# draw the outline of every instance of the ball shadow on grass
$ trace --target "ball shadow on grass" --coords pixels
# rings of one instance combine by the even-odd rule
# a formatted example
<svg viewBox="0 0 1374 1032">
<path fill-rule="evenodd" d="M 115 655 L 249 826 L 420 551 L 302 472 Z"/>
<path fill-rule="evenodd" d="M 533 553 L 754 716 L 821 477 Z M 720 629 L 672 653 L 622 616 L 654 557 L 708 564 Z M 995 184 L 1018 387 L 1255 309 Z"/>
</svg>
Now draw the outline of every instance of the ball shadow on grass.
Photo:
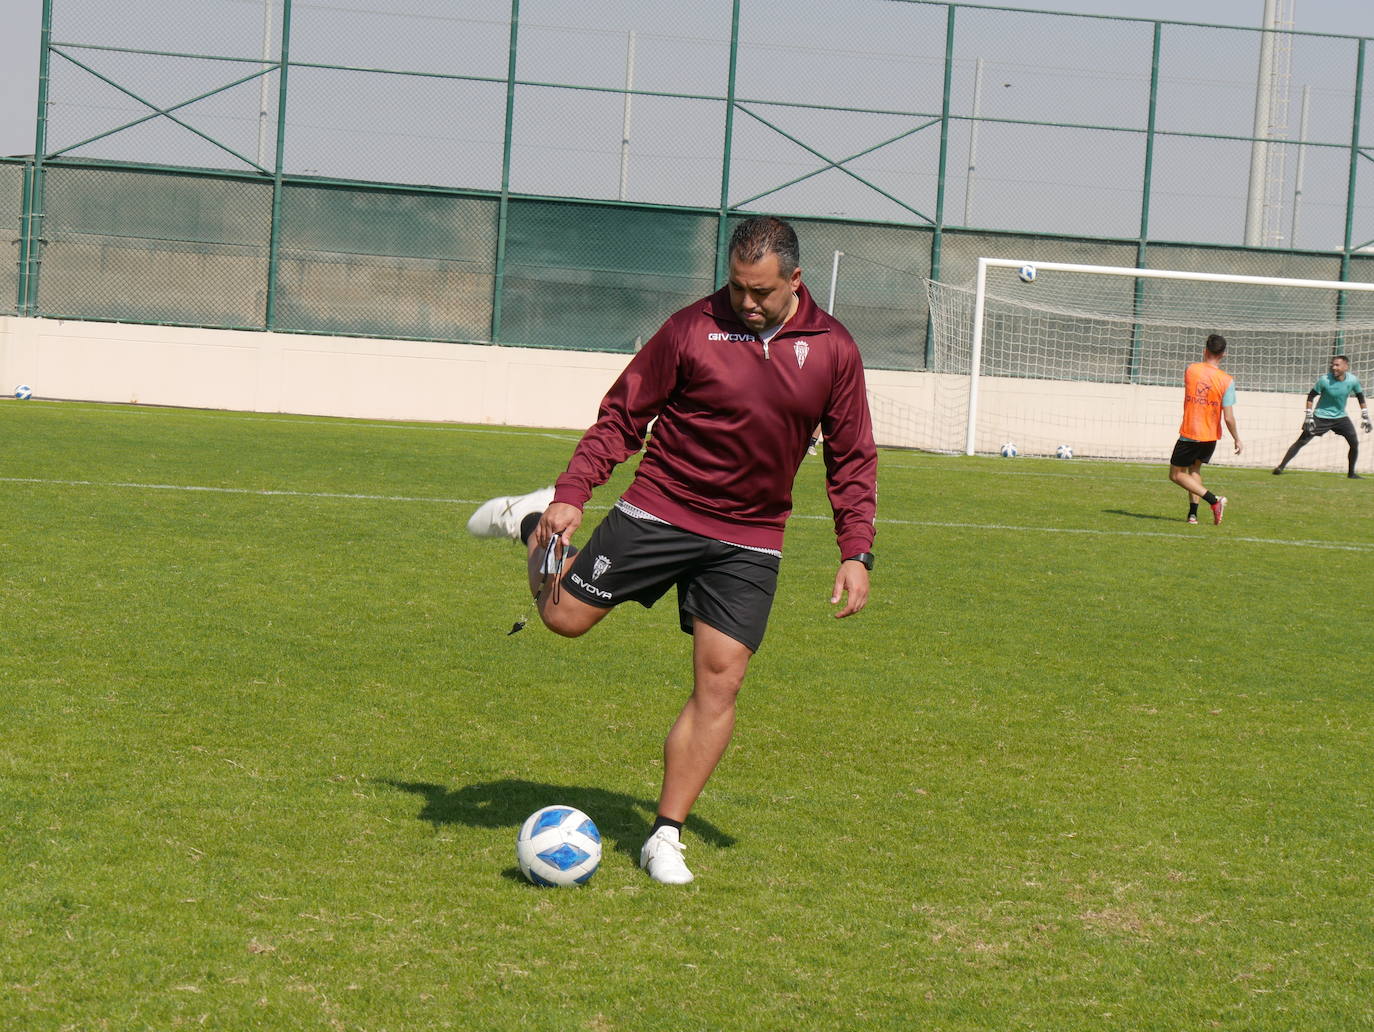
<svg viewBox="0 0 1374 1032">
<path fill-rule="evenodd" d="M 544 806 L 560 803 L 578 808 L 592 818 L 606 843 L 638 862 L 639 848 L 648 834 L 656 809 L 656 801 L 593 787 L 549 784 L 518 779 L 505 779 L 476 783 L 454 789 L 431 783 L 406 782 L 380 777 L 376 783 L 421 796 L 424 802 L 416 818 L 435 825 L 462 824 L 473 827 L 518 829 L 530 814 Z M 728 848 L 737 840 L 702 818 L 689 816 L 686 827 L 704 841 L 718 848 Z"/>
</svg>

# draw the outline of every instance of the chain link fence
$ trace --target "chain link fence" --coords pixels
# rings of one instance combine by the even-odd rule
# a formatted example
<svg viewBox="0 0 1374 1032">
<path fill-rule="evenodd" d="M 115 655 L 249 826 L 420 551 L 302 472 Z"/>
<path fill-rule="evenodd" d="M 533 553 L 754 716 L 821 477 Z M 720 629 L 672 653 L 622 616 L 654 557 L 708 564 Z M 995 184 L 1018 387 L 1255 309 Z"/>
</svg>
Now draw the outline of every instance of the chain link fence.
<svg viewBox="0 0 1374 1032">
<path fill-rule="evenodd" d="M 6 258 L 0 261 L 0 314 L 18 314 L 18 287 L 20 258 L 19 249 L 21 240 L 24 205 L 23 196 L 26 179 L 26 167 L 18 161 L 0 161 L 0 238 L 8 245 Z"/>
<path fill-rule="evenodd" d="M 301 332 L 461 340 L 484 340 L 489 331 L 498 204 L 491 199 L 407 191 L 382 191 L 357 187 L 290 184 L 282 190 L 274 319 L 276 328 Z"/>
<path fill-rule="evenodd" d="M 209 0 L 192 8 L 156 0 L 116 15 L 96 0 L 54 0 L 40 86 L 39 155 L 0 164 L 0 228 L 16 241 L 16 260 L 0 273 L 0 310 L 32 315 L 631 352 L 670 312 L 719 284 L 730 225 L 745 214 L 774 211 L 798 221 L 808 286 L 856 333 L 870 367 L 921 370 L 930 362 L 924 280 L 965 281 L 979 255 L 1335 279 L 1370 276 L 1363 250 L 1374 244 L 1374 176 L 1367 171 L 1373 106 L 1363 38 L 1287 32 L 1274 34 L 1281 72 L 1259 83 L 1260 30 L 902 0 L 859 0 L 863 37 L 836 36 L 830 5 L 778 0 L 589 0 L 573 17 L 559 0 L 403 0 L 370 8 L 279 0 Z M 1256 129 L 1258 92 L 1268 99 L 1269 124 Z"/>
<path fill-rule="evenodd" d="M 191 176 L 165 171 L 122 169 L 87 169 L 53 166 L 45 171 L 42 254 L 39 278 L 44 316 L 236 327 L 262 326 L 268 263 L 266 227 L 270 220 L 272 193 L 270 185 L 209 176 Z"/>
</svg>

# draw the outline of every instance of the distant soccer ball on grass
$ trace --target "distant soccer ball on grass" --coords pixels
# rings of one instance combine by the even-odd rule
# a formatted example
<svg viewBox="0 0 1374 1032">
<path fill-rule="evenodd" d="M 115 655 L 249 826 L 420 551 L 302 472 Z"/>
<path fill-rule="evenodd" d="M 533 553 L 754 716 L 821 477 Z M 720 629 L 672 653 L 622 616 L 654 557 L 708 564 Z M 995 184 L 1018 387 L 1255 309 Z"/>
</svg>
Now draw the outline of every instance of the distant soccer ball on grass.
<svg viewBox="0 0 1374 1032">
<path fill-rule="evenodd" d="M 1071 446 L 1067 444 L 1060 444 L 1056 450 L 1056 458 L 1061 459 L 1071 459 L 1073 456 L 1073 450 Z"/>
<path fill-rule="evenodd" d="M 32 396 L 32 388 L 28 385 L 21 384 L 14 389 L 14 397 L 18 400 L 29 400 Z"/>
<path fill-rule="evenodd" d="M 1037 273 L 1036 267 L 1032 264 L 1024 264 L 1018 270 L 1017 274 L 1020 280 L 1026 283 L 1031 283 L 1036 279 Z"/>
<path fill-rule="evenodd" d="M 540 809 L 528 817 L 519 831 L 516 849 L 518 862 L 522 873 L 534 884 L 546 887 L 565 886 L 586 883 L 597 870 L 602 854 L 601 837 L 595 824 L 584 812 L 570 806 L 552 805 Z"/>
<path fill-rule="evenodd" d="M 1005 458 L 1011 458 L 1016 457 L 1019 453 L 1015 444 L 1011 442 L 1005 442 L 1000 449 L 1000 455 Z"/>
</svg>

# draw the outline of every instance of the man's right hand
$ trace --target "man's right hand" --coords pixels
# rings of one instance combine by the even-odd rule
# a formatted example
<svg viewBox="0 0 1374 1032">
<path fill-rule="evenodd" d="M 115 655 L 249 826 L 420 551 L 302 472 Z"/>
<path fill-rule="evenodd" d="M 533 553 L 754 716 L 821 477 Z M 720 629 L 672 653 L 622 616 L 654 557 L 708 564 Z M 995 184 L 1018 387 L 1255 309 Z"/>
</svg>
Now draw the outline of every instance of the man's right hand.
<svg viewBox="0 0 1374 1032">
<path fill-rule="evenodd" d="M 578 507 L 565 503 L 554 502 L 545 510 L 535 531 L 535 542 L 540 549 L 545 548 L 554 537 L 562 537 L 562 548 L 566 550 L 571 545 L 571 538 L 582 522 L 583 512 Z"/>
<path fill-rule="evenodd" d="M 1313 410 L 1307 410 L 1304 420 L 1304 430 L 1309 433 L 1313 432 L 1315 428 L 1315 416 Z"/>
</svg>

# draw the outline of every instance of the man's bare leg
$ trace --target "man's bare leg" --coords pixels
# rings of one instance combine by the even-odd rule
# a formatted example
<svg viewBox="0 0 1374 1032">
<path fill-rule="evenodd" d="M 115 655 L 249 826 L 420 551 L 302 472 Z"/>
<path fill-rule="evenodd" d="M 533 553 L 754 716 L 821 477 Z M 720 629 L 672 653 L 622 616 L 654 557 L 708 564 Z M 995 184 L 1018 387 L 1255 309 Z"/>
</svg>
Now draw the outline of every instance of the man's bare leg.
<svg viewBox="0 0 1374 1032">
<path fill-rule="evenodd" d="M 1189 467 L 1170 466 L 1170 480 L 1188 491 L 1192 501 L 1198 502 L 1208 492 L 1200 477 L 1200 463 L 1196 463 Z"/>
<path fill-rule="evenodd" d="M 753 653 L 740 642 L 698 619 L 694 625 L 694 688 L 665 740 L 663 781 L 655 827 L 641 851 L 641 864 L 655 881 L 671 884 L 684 884 L 694 879 L 683 860 L 679 830 L 729 744 L 735 723 L 735 701 Z"/>
<path fill-rule="evenodd" d="M 697 619 L 694 626 L 694 684 L 692 693 L 682 709 L 667 737 L 664 749 L 664 776 L 658 811 L 660 815 L 678 821 L 684 821 L 729 744 L 734 729 L 736 697 L 742 685 L 752 653 L 744 644 Z"/>
<path fill-rule="evenodd" d="M 527 542 L 527 570 L 531 593 L 536 600 L 541 621 L 552 631 L 566 637 L 577 637 L 585 633 L 609 613 L 610 609 L 592 605 L 570 595 L 564 589 L 555 591 L 554 574 L 544 572 L 547 548 L 537 545 L 536 535 L 531 534 Z M 567 561 L 563 564 L 560 576 L 567 577 L 572 559 L 571 549 Z M 561 545 L 555 544 L 555 558 L 562 555 Z"/>
</svg>

